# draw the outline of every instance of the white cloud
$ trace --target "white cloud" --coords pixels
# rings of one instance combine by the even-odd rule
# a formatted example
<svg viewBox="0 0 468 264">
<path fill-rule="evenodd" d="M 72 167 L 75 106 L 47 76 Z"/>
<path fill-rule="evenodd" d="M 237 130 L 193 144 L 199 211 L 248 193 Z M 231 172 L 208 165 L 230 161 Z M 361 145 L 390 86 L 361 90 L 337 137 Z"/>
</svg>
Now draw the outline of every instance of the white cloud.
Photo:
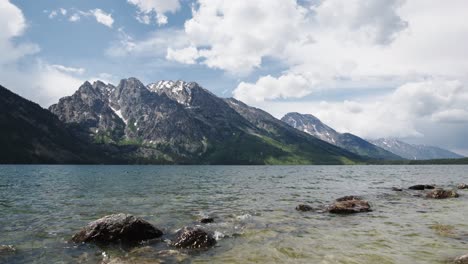
<svg viewBox="0 0 468 264">
<path fill-rule="evenodd" d="M 185 23 L 185 32 L 190 41 L 191 45 L 197 47 L 199 56 L 204 64 L 211 68 L 221 69 L 237 74 L 246 74 L 259 67 L 264 57 L 282 53 L 289 42 L 298 41 L 301 37 L 300 29 L 305 20 L 306 10 L 297 4 L 295 0 L 276 0 L 240 1 L 220 0 L 216 1 L 208 0 L 198 0 L 199 8 L 192 10 L 193 17 Z M 176 50 L 172 49 L 173 57 Z M 179 52 L 185 52 L 182 48 Z"/>
<path fill-rule="evenodd" d="M 0 57 L 0 65 L 7 64 L 16 61 L 16 60 L 25 56 L 37 53 L 40 49 L 37 45 L 30 43 L 16 43 L 11 40 L 16 37 L 21 36 L 27 28 L 27 24 L 22 12 L 19 8 L 7 1 L 0 1 L 0 23 L 2 30 L 0 37 L 0 49 L 3 53 Z"/>
<path fill-rule="evenodd" d="M 48 16 L 50 19 L 51 19 L 57 16 L 57 14 L 58 14 L 56 10 L 54 10 L 50 12 Z"/>
<path fill-rule="evenodd" d="M 79 85 L 83 81 L 69 73 L 78 74 L 84 72 L 84 69 L 67 67 L 62 65 L 51 65 L 43 61 L 36 59 L 31 61 L 19 69 L 18 65 L 18 61 L 28 55 L 36 54 L 40 48 L 35 44 L 12 41 L 15 37 L 22 36 L 27 28 L 27 23 L 20 9 L 8 1 L 0 1 L 0 28 L 2 28 L 2 34 L 0 34 L 0 49 L 3 53 L 0 57 L 0 76 L 1 84 L 7 88 L 20 95 L 39 103 L 45 107 L 54 102 L 59 98 L 65 95 L 71 94 Z"/>
<path fill-rule="evenodd" d="M 113 57 L 133 56 L 140 57 L 162 57 L 166 55 L 166 52 L 169 46 L 181 47 L 186 45 L 188 41 L 182 31 L 167 29 L 159 30 L 151 33 L 145 38 L 140 40 L 136 40 L 121 28 L 119 28 L 119 40 L 114 42 L 106 51 L 106 55 Z M 179 58 L 187 61 L 183 62 L 191 62 L 182 56 Z M 186 52 L 189 54 L 182 54 L 186 56 L 190 55 L 189 51 Z"/>
<path fill-rule="evenodd" d="M 69 17 L 69 21 L 74 22 L 76 22 L 80 20 L 81 18 L 79 14 L 77 13 L 74 14 Z"/>
<path fill-rule="evenodd" d="M 252 84 L 241 82 L 238 87 L 234 92 L 234 96 L 238 99 L 247 103 L 255 103 L 261 101 L 282 98 L 300 98 L 311 93 L 315 87 L 315 83 L 311 82 L 302 76 L 298 75 L 285 75 L 275 78 L 269 75 L 259 79 L 255 84 Z"/>
<path fill-rule="evenodd" d="M 153 19 L 155 20 L 158 25 L 162 25 L 167 24 L 168 20 L 165 13 L 171 12 L 173 13 L 177 11 L 180 7 L 179 0 L 128 0 L 128 3 L 135 5 L 139 11 L 137 15 L 137 20 L 142 23 L 146 24 L 150 24 Z"/>
<path fill-rule="evenodd" d="M 71 22 L 77 22 L 81 20 L 81 17 L 94 17 L 98 23 L 102 24 L 110 28 L 112 28 L 114 21 L 112 14 L 107 13 L 104 11 L 100 9 L 92 9 L 88 11 L 84 11 L 72 9 L 73 10 L 69 11 L 63 8 L 59 8 L 59 9 L 51 11 L 49 14 L 49 18 L 52 19 L 58 16 L 59 14 L 64 17 L 73 12 L 67 19 Z"/>
<path fill-rule="evenodd" d="M 111 14 L 106 13 L 100 9 L 96 9 L 88 11 L 95 17 L 95 18 L 97 22 L 102 24 L 108 27 L 112 28 L 114 21 Z"/>
<path fill-rule="evenodd" d="M 78 74 L 80 75 L 84 73 L 85 71 L 85 69 L 83 68 L 79 68 L 69 67 L 61 65 L 54 64 L 56 65 L 50 65 L 51 67 L 63 72 L 68 73 Z"/>
<path fill-rule="evenodd" d="M 276 117 L 281 117 L 288 112 L 297 112 L 313 114 L 327 124 L 341 132 L 350 132 L 366 138 L 393 137 L 414 137 L 423 136 L 435 127 L 444 126 L 448 123 L 466 124 L 468 120 L 468 85 L 457 81 L 438 79 L 431 79 L 424 81 L 404 84 L 387 95 L 358 100 L 330 101 L 316 102 L 312 101 L 292 102 L 259 102 L 254 104 L 273 113 Z"/>
<path fill-rule="evenodd" d="M 186 64 L 195 64 L 196 60 L 199 56 L 197 48 L 196 48 L 192 46 L 185 48 L 177 50 L 178 51 L 171 49 L 173 48 L 168 48 L 167 51 L 166 59 Z"/>
</svg>

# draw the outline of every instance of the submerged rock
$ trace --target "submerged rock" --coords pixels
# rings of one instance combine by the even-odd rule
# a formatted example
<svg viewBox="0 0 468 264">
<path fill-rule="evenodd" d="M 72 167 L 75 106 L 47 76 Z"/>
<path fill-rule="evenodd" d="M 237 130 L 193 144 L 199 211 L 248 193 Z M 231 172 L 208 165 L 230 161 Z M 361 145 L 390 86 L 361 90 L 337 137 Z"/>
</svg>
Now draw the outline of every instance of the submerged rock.
<svg viewBox="0 0 468 264">
<path fill-rule="evenodd" d="M 414 185 L 412 186 L 411 186 L 407 189 L 414 190 L 422 190 L 431 189 L 435 189 L 435 186 L 433 185 Z"/>
<path fill-rule="evenodd" d="M 401 188 L 396 187 L 392 187 L 392 191 L 396 191 L 400 192 L 404 190 Z"/>
<path fill-rule="evenodd" d="M 115 214 L 113 215 L 109 215 L 95 221 L 91 222 L 72 237 L 72 241 L 77 243 L 88 242 L 115 242 L 119 241 L 124 242 L 139 242 L 145 240 L 161 237 L 164 233 L 155 227 L 148 222 L 140 218 L 125 214 Z"/>
<path fill-rule="evenodd" d="M 327 210 L 329 213 L 338 214 L 350 214 L 364 212 L 368 212 L 372 211 L 368 202 L 358 197 L 351 196 L 347 196 L 348 199 L 343 199 L 347 197 L 345 197 L 335 200 L 337 201 L 329 206 L 328 206 Z"/>
<path fill-rule="evenodd" d="M 300 204 L 294 208 L 298 211 L 304 211 L 302 212 L 311 211 L 314 209 L 310 206 L 305 204 Z"/>
<path fill-rule="evenodd" d="M 456 264 L 468 264 L 468 254 L 461 256 L 455 259 L 454 262 Z"/>
<path fill-rule="evenodd" d="M 436 189 L 427 193 L 426 196 L 427 198 L 438 199 L 456 198 L 460 196 L 458 194 L 457 192 L 453 190 Z"/>
<path fill-rule="evenodd" d="M 16 248 L 14 246 L 10 245 L 0 245 L 0 255 L 15 253 L 16 252 Z"/>
<path fill-rule="evenodd" d="M 468 184 L 461 184 L 457 185 L 457 188 L 460 189 L 468 189 Z"/>
<path fill-rule="evenodd" d="M 175 238 L 171 243 L 172 246 L 180 248 L 194 249 L 197 248 L 208 248 L 214 246 L 216 242 L 215 238 L 210 234 L 200 228 L 185 227 L 178 231 Z"/>
<path fill-rule="evenodd" d="M 200 223 L 204 224 L 208 223 L 212 223 L 214 222 L 214 218 L 210 217 L 205 217 L 200 219 Z"/>
</svg>

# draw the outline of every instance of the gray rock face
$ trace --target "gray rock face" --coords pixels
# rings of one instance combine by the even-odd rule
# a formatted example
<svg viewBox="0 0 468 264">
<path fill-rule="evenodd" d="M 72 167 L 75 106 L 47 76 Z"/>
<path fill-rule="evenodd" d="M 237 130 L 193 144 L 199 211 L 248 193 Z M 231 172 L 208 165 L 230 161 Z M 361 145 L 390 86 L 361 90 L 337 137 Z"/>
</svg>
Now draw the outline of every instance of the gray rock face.
<svg viewBox="0 0 468 264">
<path fill-rule="evenodd" d="M 413 160 L 419 160 L 442 159 L 456 159 L 464 157 L 458 154 L 438 147 L 421 145 L 409 144 L 400 140 L 392 138 L 383 138 L 375 140 L 368 140 L 372 143 L 376 145 L 400 156 L 406 159 Z"/>
<path fill-rule="evenodd" d="M 146 221 L 140 218 L 125 214 L 115 214 L 113 215 L 106 216 L 90 223 L 72 237 L 72 241 L 77 243 L 92 242 L 104 243 L 117 242 L 137 242 L 160 237 L 164 234 L 162 232 Z"/>
<path fill-rule="evenodd" d="M 202 229 L 198 228 L 185 227 L 179 230 L 171 244 L 172 246 L 180 248 L 194 249 L 203 248 L 208 248 L 213 246 L 217 243 L 213 236 Z"/>
<path fill-rule="evenodd" d="M 362 156 L 374 159 L 387 160 L 401 160 L 402 158 L 394 154 L 368 142 L 368 141 L 349 133 L 340 133 L 336 131 L 322 122 L 314 116 L 309 114 L 287 113 L 281 120 L 293 127 L 329 143 L 335 145 Z"/>
</svg>

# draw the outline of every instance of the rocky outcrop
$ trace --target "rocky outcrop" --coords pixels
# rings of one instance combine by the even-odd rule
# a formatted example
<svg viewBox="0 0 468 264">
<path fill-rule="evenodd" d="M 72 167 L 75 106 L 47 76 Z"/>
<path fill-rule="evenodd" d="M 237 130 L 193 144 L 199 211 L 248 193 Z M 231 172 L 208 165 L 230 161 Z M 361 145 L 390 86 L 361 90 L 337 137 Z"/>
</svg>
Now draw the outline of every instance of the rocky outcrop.
<svg viewBox="0 0 468 264">
<path fill-rule="evenodd" d="M 461 184 L 457 185 L 457 188 L 460 189 L 468 189 L 468 184 Z"/>
<path fill-rule="evenodd" d="M 164 234 L 161 231 L 146 221 L 140 218 L 125 214 L 115 214 L 113 215 L 106 216 L 90 223 L 72 237 L 72 241 L 77 243 L 90 242 L 99 242 L 104 243 L 121 241 L 122 242 L 137 242 L 160 237 Z"/>
<path fill-rule="evenodd" d="M 433 185 L 424 185 L 418 184 L 420 185 L 414 185 L 409 187 L 408 189 L 413 190 L 422 190 L 433 189 L 436 187 Z"/>
<path fill-rule="evenodd" d="M 453 190 L 435 189 L 426 194 L 426 198 L 439 199 L 455 198 L 459 197 L 458 193 L 457 192 Z"/>
<path fill-rule="evenodd" d="M 306 212 L 307 211 L 311 211 L 314 209 L 310 206 L 305 204 L 300 204 L 294 208 L 298 211 Z"/>
<path fill-rule="evenodd" d="M 179 248 L 193 249 L 206 248 L 213 247 L 216 243 L 216 239 L 210 234 L 204 230 L 200 228 L 185 227 L 178 231 L 174 239 L 171 243 L 172 246 Z"/>
<path fill-rule="evenodd" d="M 368 212 L 372 211 L 370 206 L 368 202 L 356 196 L 347 196 L 339 198 L 335 201 L 335 202 L 327 207 L 327 211 L 330 213 L 337 214 L 350 214 L 364 212 Z"/>
</svg>

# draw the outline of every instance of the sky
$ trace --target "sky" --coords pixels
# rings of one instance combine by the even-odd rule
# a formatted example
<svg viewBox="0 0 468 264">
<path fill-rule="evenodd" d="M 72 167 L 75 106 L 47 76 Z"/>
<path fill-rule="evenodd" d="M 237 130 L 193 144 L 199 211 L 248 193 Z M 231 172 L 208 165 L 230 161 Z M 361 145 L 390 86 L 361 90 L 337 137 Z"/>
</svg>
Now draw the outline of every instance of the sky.
<svg viewBox="0 0 468 264">
<path fill-rule="evenodd" d="M 468 0 L 255 0 L 48 0 L 0 0 L 0 84 L 17 93 L 45 107 L 57 102 L 60 97 L 71 95 L 86 80 L 102 80 L 116 85 L 122 78 L 135 77 L 147 84 L 161 80 L 177 80 L 194 81 L 221 97 L 234 97 L 248 104 L 266 110 L 279 119 L 288 112 L 312 114 L 340 132 L 350 132 L 365 138 L 395 137 L 413 143 L 439 146 L 468 155 L 468 39 Z"/>
</svg>

